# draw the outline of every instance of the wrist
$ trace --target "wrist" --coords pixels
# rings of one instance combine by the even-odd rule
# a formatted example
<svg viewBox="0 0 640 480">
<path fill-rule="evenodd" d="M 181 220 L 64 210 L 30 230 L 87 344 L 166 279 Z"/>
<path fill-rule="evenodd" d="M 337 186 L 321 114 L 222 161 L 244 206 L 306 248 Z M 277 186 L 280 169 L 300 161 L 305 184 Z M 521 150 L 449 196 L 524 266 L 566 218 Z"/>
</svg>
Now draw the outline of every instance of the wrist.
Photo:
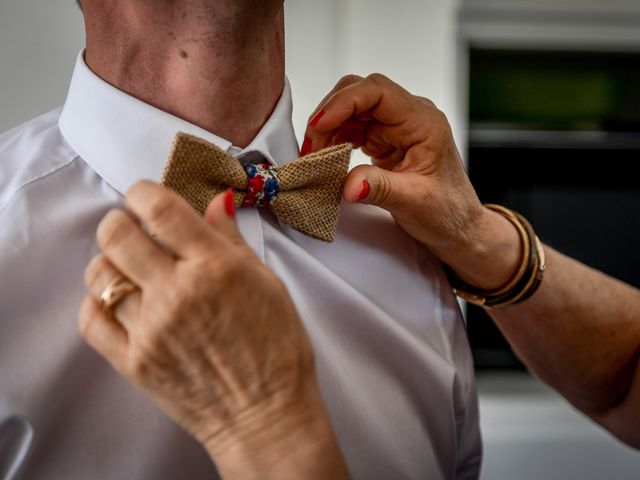
<svg viewBox="0 0 640 480">
<path fill-rule="evenodd" d="M 348 474 L 327 414 L 316 386 L 305 395 L 304 401 L 271 411 L 263 410 L 248 415 L 234 423 L 234 427 L 207 441 L 205 447 L 214 461 L 222 478 L 264 479 L 279 478 L 304 478 L 313 479 L 334 478 L 339 479 L 348 478 Z"/>
<path fill-rule="evenodd" d="M 480 290 L 492 290 L 503 286 L 511 279 L 518 268 L 522 257 L 522 244 L 519 233 L 512 223 L 500 214 L 483 206 L 481 211 L 467 227 L 464 239 L 457 245 L 440 258 L 448 265 L 463 282 Z"/>
</svg>

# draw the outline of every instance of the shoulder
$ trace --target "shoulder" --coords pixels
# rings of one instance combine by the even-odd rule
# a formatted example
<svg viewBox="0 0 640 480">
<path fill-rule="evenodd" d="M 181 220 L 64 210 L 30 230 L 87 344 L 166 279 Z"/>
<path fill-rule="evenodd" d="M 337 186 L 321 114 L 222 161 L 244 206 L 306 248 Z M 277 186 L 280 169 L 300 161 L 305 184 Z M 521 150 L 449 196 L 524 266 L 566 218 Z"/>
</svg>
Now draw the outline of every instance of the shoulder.
<svg viewBox="0 0 640 480">
<path fill-rule="evenodd" d="M 77 155 L 64 139 L 59 129 L 58 123 L 61 107 L 33 119 L 0 135 L 0 211 L 2 211 L 11 200 L 22 188 L 63 168 L 75 159 Z"/>
</svg>

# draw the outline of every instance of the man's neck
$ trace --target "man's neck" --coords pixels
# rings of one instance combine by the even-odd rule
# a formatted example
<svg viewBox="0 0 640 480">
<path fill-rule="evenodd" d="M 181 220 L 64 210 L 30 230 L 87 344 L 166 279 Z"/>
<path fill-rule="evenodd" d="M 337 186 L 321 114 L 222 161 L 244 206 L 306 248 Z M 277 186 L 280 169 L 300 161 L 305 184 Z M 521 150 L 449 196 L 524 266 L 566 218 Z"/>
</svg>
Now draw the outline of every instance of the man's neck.
<svg viewBox="0 0 640 480">
<path fill-rule="evenodd" d="M 239 148 L 248 145 L 269 117 L 281 93 L 284 82 L 284 44 L 283 5 L 279 1 L 253 0 L 226 2 L 211 0 L 186 0 L 179 2 L 160 2 L 156 0 L 118 1 L 84 0 L 83 5 L 87 34 L 86 63 L 95 73 L 109 83 L 143 101 L 197 125 L 230 141 Z"/>
</svg>

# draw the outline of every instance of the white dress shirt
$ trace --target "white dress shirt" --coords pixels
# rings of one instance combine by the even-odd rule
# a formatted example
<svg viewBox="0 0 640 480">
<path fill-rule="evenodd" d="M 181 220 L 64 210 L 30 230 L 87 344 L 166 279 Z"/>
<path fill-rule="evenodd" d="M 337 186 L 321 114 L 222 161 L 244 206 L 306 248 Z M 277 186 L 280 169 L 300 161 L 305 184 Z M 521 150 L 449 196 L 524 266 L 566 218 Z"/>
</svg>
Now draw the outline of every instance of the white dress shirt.
<svg viewBox="0 0 640 480">
<path fill-rule="evenodd" d="M 77 332 L 77 312 L 85 291 L 82 279 L 86 264 L 97 251 L 95 229 L 107 210 L 122 205 L 123 194 L 139 179 L 159 180 L 176 131 L 197 135 L 238 156 L 256 150 L 278 165 L 298 157 L 298 150 L 291 123 L 291 94 L 287 83 L 275 111 L 250 146 L 241 150 L 215 135 L 142 102 L 105 83 L 89 70 L 79 55 L 65 106 L 0 135 L 0 469 L 21 471 L 26 480 L 216 479 L 215 468 L 203 449 L 86 345 Z M 398 228 L 387 213 L 372 206 L 341 204 L 336 240 L 331 244 L 315 240 L 280 224 L 267 210 L 239 209 L 237 219 L 245 240 L 287 285 L 314 346 L 320 388 L 351 474 L 357 479 L 472 479 L 478 476 L 481 454 L 476 395 L 471 357 L 460 312 L 438 261 Z"/>
</svg>

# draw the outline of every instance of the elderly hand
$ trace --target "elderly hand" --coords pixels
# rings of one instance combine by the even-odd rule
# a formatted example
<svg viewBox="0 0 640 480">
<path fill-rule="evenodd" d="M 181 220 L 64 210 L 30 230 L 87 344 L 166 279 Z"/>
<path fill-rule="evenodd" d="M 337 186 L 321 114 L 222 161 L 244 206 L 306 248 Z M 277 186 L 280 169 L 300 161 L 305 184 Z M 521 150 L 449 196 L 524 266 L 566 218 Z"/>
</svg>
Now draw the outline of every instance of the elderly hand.
<svg viewBox="0 0 640 480">
<path fill-rule="evenodd" d="M 373 204 L 388 210 L 401 228 L 426 246 L 444 262 L 450 265 L 462 279 L 479 288 L 491 289 L 504 284 L 511 277 L 519 258 L 519 239 L 516 231 L 506 219 L 482 206 L 465 172 L 446 117 L 430 100 L 413 95 L 381 74 L 374 74 L 364 78 L 353 75 L 342 78 L 320 104 L 311 117 L 305 136 L 302 153 L 323 148 L 333 143 L 352 142 L 372 158 L 373 165 L 358 166 L 349 173 L 344 188 L 344 197 L 347 201 Z"/>
<path fill-rule="evenodd" d="M 222 476 L 249 478 L 293 477 L 322 478 L 329 474 L 347 476 L 315 383 L 312 350 L 292 302 L 283 284 L 258 258 L 242 239 L 234 220 L 235 210 L 230 192 L 216 197 L 209 207 L 204 220 L 178 195 L 152 182 L 139 182 L 127 193 L 126 204 L 129 211 L 113 210 L 106 215 L 96 233 L 103 253 L 94 258 L 86 269 L 85 280 L 90 292 L 82 305 L 79 317 L 80 331 L 90 345 L 109 361 L 116 370 L 144 391 L 170 416 L 204 445 L 216 462 Z M 126 296 L 109 311 L 100 307 L 99 299 L 106 286 L 119 275 L 129 278 L 138 288 Z M 327 462 L 318 462 L 316 457 L 322 454 Z"/>
</svg>

